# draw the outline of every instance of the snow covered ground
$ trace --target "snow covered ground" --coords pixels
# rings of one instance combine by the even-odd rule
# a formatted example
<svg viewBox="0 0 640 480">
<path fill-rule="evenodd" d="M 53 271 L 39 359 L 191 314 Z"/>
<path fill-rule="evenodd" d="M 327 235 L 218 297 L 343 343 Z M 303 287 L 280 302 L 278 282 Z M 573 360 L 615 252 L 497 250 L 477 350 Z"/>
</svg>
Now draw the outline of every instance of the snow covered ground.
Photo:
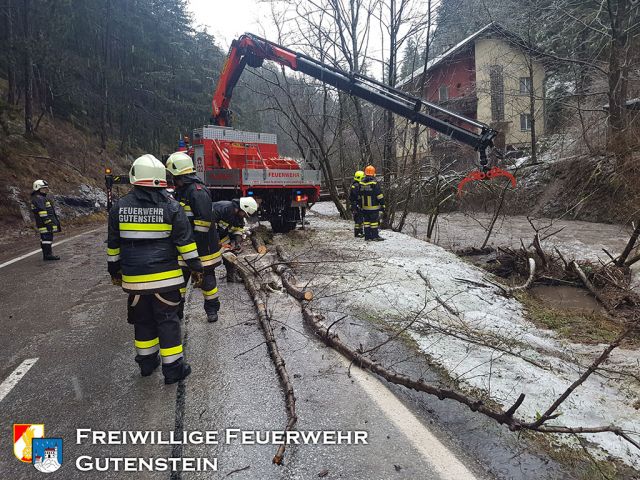
<svg viewBox="0 0 640 480">
<path fill-rule="evenodd" d="M 310 280 L 321 306 L 335 310 L 329 313 L 329 320 L 348 312 L 355 316 L 365 314 L 398 327 L 418 317 L 409 332 L 420 348 L 434 363 L 442 367 L 465 389 L 486 392 L 495 400 L 506 406 L 512 405 L 521 392 L 527 397 L 517 413 L 522 417 L 533 420 L 537 412 L 543 412 L 586 368 L 604 347 L 579 345 L 557 337 L 553 332 L 539 329 L 527 320 L 522 306 L 517 300 L 504 298 L 492 287 L 481 287 L 470 282 L 485 283 L 486 272 L 469 264 L 442 248 L 404 234 L 384 231 L 385 242 L 372 243 L 353 238 L 352 223 L 339 219 L 333 204 L 326 202 L 315 205 L 310 214 L 308 257 L 328 263 L 311 266 L 301 276 Z M 637 433 L 635 438 L 640 441 L 640 412 L 634 407 L 640 399 L 640 385 L 631 375 L 595 374 L 576 390 L 560 408 L 561 415 L 555 423 L 570 426 L 597 426 L 614 424 Z M 622 459 L 636 468 L 640 468 L 640 452 L 612 434 L 594 434 L 586 437 L 607 453 Z M 606 366 L 611 369 L 640 374 L 640 351 L 615 350 Z M 453 314 L 435 299 L 436 295 L 458 314 Z M 429 279 L 429 289 L 417 271 Z M 564 441 L 571 443 L 576 441 L 564 436 Z"/>
</svg>

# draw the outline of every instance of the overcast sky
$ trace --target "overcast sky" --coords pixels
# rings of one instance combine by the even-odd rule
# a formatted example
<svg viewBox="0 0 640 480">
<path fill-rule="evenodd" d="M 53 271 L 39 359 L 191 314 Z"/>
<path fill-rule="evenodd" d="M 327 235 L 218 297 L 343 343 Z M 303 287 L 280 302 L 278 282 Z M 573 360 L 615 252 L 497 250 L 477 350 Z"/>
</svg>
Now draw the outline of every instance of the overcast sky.
<svg viewBox="0 0 640 480">
<path fill-rule="evenodd" d="M 208 31 L 216 36 L 220 45 L 227 48 L 233 39 L 246 32 L 261 34 L 274 34 L 268 23 L 270 8 L 269 4 L 260 2 L 256 0 L 188 0 L 197 25 L 206 26 Z"/>
</svg>

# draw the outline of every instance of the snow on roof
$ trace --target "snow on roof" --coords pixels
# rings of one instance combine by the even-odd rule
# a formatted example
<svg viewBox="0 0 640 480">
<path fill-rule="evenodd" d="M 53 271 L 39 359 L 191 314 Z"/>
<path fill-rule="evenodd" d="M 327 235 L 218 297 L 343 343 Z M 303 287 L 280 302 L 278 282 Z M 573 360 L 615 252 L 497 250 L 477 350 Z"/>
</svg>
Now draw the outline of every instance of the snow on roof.
<svg viewBox="0 0 640 480">
<path fill-rule="evenodd" d="M 444 60 L 459 52 L 463 48 L 487 31 L 491 29 L 497 29 L 501 31 L 505 30 L 496 23 L 492 22 L 469 36 L 457 44 L 431 60 L 427 64 L 427 70 L 430 70 Z M 418 78 L 422 73 L 425 67 L 421 66 L 408 76 L 405 77 L 399 80 L 396 86 L 401 87 L 415 78 Z"/>
</svg>

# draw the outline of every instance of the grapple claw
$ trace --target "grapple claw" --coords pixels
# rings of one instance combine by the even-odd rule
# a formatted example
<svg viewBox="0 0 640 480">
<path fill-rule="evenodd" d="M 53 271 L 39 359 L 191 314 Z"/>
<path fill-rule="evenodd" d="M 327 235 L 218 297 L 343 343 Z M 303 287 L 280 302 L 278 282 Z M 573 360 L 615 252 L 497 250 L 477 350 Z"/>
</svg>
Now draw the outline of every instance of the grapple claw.
<svg viewBox="0 0 640 480">
<path fill-rule="evenodd" d="M 491 179 L 498 177 L 504 177 L 508 179 L 511 183 L 514 188 L 516 187 L 516 180 L 514 176 L 509 172 L 503 169 L 493 166 L 489 171 L 485 173 L 478 170 L 470 172 L 467 176 L 460 181 L 457 188 L 458 196 L 462 196 L 463 190 L 465 185 L 470 182 Z"/>
</svg>

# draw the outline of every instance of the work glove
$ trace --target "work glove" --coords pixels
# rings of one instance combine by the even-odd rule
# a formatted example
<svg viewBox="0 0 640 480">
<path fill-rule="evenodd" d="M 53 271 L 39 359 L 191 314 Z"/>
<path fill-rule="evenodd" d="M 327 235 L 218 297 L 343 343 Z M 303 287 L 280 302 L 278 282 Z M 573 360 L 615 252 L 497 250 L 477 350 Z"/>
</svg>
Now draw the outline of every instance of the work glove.
<svg viewBox="0 0 640 480">
<path fill-rule="evenodd" d="M 231 252 L 232 252 L 237 255 L 238 254 L 242 252 L 242 247 L 240 244 L 236 244 L 232 247 Z"/>
<path fill-rule="evenodd" d="M 120 276 L 111 276 L 111 281 L 113 285 L 118 286 L 122 286 L 122 277 Z"/>
<path fill-rule="evenodd" d="M 194 288 L 201 288 L 203 284 L 204 278 L 203 272 L 195 271 L 191 271 L 191 276 L 192 284 Z"/>
</svg>

